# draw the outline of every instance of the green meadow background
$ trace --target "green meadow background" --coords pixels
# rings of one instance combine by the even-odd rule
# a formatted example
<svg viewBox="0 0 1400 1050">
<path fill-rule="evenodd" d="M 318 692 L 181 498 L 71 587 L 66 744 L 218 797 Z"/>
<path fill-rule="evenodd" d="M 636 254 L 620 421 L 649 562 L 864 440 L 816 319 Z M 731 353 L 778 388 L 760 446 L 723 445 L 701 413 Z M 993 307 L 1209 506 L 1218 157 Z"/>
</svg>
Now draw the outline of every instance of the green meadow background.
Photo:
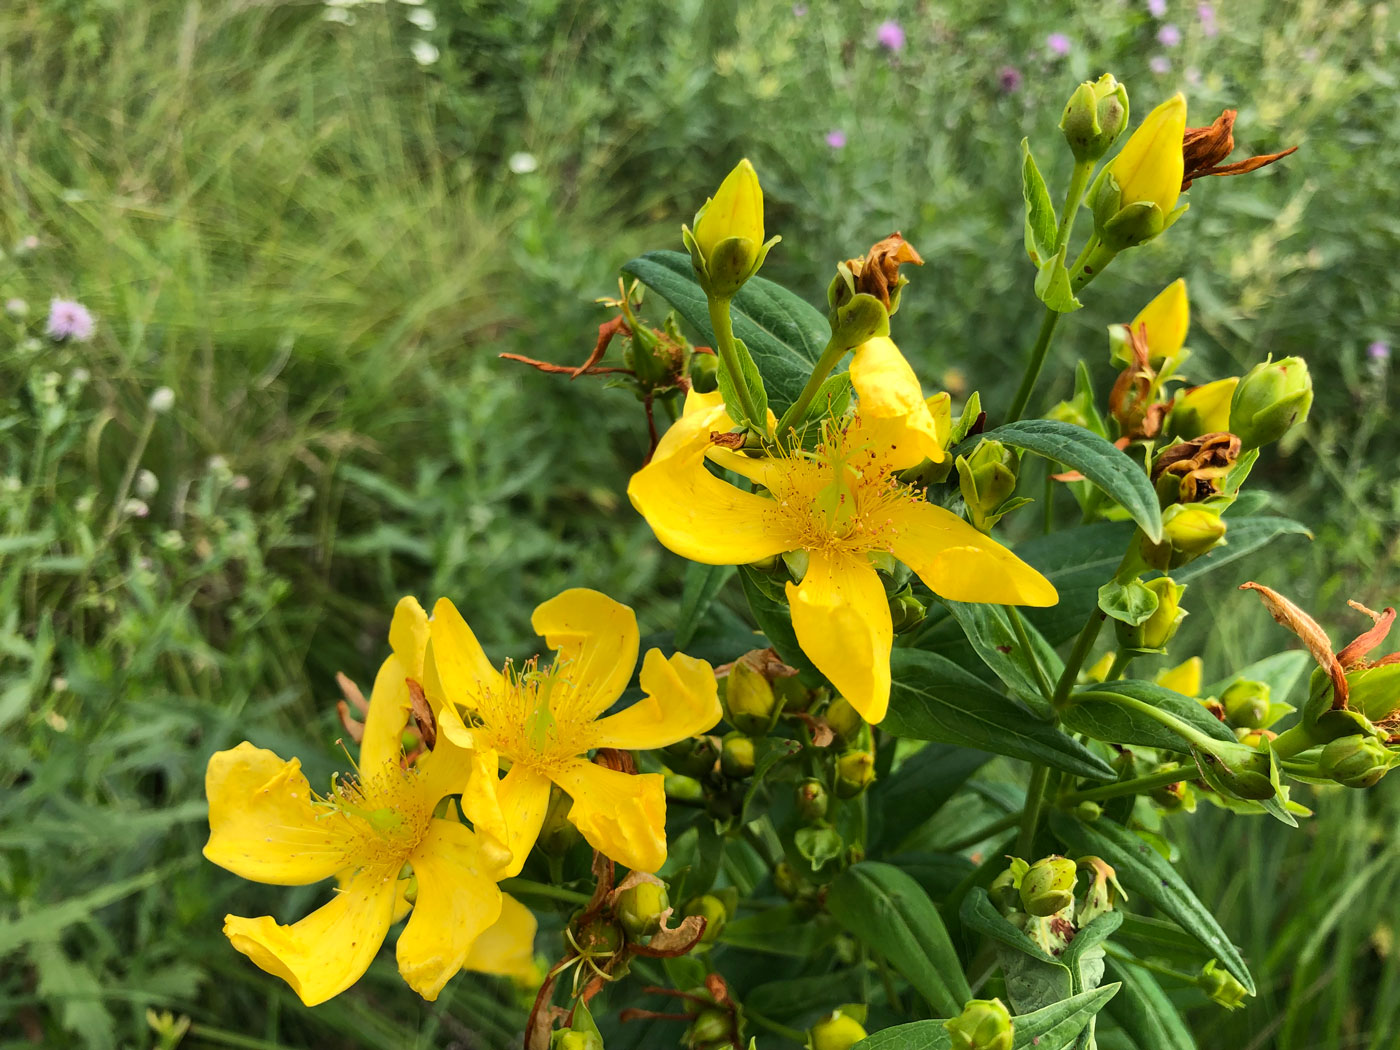
<svg viewBox="0 0 1400 1050">
<path fill-rule="evenodd" d="M 1235 375 L 1268 354 L 1305 356 L 1318 383 L 1311 422 L 1265 456 L 1252 484 L 1316 535 L 1285 538 L 1189 596 L 1182 648 L 1204 647 L 1208 680 L 1292 642 L 1235 583 L 1256 577 L 1315 609 L 1340 643 L 1362 627 L 1344 600 L 1380 607 L 1400 599 L 1400 443 L 1390 342 L 1400 343 L 1400 14 L 1391 5 L 1330 0 L 1220 0 L 1211 10 L 1174 0 L 1158 18 L 1139 0 L 807 4 L 690 0 L 613 5 L 570 0 L 431 0 L 338 8 L 280 0 L 5 0 L 0 13 L 0 300 L 23 300 L 0 318 L 0 1046 L 171 1047 L 147 1022 L 148 1008 L 191 1019 L 186 1048 L 510 1046 L 522 1018 L 518 991 L 491 978 L 459 977 L 433 1005 L 403 987 L 387 952 L 356 988 L 314 1012 L 228 947 L 219 930 L 225 911 L 294 917 L 314 906 L 316 891 L 258 888 L 202 861 L 207 755 L 244 739 L 302 758 L 314 781 L 338 766 L 335 670 L 367 683 L 384 649 L 388 615 L 399 595 L 453 596 L 494 656 L 531 651 L 530 609 L 565 586 L 586 585 L 636 603 L 645 633 L 671 626 L 681 563 L 656 545 L 622 492 L 646 448 L 640 405 L 626 392 L 538 375 L 496 359 L 504 351 L 575 363 L 591 348 L 620 264 L 644 249 L 679 246 L 679 226 L 741 155 L 762 174 L 770 231 L 784 235 L 764 272 L 819 303 L 835 264 L 897 228 L 923 253 L 894 330 L 930 389 L 979 390 L 994 412 L 1008 401 L 1039 318 L 1021 242 L 1018 141 L 1029 135 L 1044 170 L 1063 187 L 1069 159 L 1054 125 L 1074 84 L 1108 69 L 1128 84 L 1137 117 L 1175 89 L 1188 92 L 1193 125 L 1238 107 L 1240 156 L 1299 144 L 1298 154 L 1256 176 L 1198 183 L 1187 216 L 1160 241 L 1123 257 L 1067 320 L 1037 401 L 1041 411 L 1069 391 L 1072 360 L 1084 356 L 1102 390 L 1112 381 L 1103 326 L 1126 319 L 1175 276 L 1190 282 L 1195 376 Z M 1400 1044 L 1400 782 L 1364 793 L 1300 790 L 1318 814 L 1298 831 L 1207 810 L 1168 821 L 1189 877 L 1245 951 L 1262 991 L 1235 1014 L 1186 992 L 1180 1000 L 1204 1047 L 1386 1050 Z M 42 334 L 52 297 L 80 299 L 98 319 L 92 342 L 56 344 Z M 879 43 L 885 19 L 903 26 L 901 51 Z M 160 387 L 174 393 L 169 412 L 150 407 Z"/>
</svg>

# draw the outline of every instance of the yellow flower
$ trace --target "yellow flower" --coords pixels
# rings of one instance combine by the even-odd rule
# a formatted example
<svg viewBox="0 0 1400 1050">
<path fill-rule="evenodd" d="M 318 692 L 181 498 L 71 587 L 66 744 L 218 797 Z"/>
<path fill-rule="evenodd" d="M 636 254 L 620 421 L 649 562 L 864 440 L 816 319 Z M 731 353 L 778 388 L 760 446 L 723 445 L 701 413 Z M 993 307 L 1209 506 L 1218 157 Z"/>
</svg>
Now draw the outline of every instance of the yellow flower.
<svg viewBox="0 0 1400 1050">
<path fill-rule="evenodd" d="M 1184 174 L 1183 146 L 1187 108 L 1184 96 L 1179 92 L 1153 109 L 1108 167 L 1121 192 L 1120 208 L 1139 202 L 1155 204 L 1168 216 L 1176 206 Z"/>
<path fill-rule="evenodd" d="M 549 803 L 551 781 L 573 798 L 568 818 L 594 848 L 632 869 L 656 872 L 666 859 L 664 788 L 661 774 L 632 775 L 590 762 L 585 753 L 596 748 L 651 750 L 663 747 L 713 728 L 722 715 L 711 665 L 677 652 L 667 660 L 656 648 L 646 654 L 639 677 L 644 698 L 616 714 L 600 717 L 619 698 L 632 676 L 639 650 L 639 634 L 633 610 L 593 590 L 570 589 L 536 608 L 531 624 L 557 653 L 552 665 L 497 668 L 489 662 L 475 636 L 450 600 L 439 599 L 428 627 L 431 637 L 426 668 L 428 700 L 436 712 L 439 734 L 472 751 L 476 786 L 491 784 L 481 811 L 475 794 L 464 795 L 463 810 L 477 828 L 500 829 L 514 854 L 507 873 L 517 874 L 540 831 Z M 510 769 L 498 783 L 495 779 L 502 761 Z M 498 803 L 505 826 L 496 825 Z"/>
<path fill-rule="evenodd" d="M 470 757 L 453 742 L 442 737 L 412 765 L 403 764 L 402 737 L 411 709 L 407 679 L 422 680 L 428 636 L 426 615 L 415 600 L 405 597 L 396 608 L 389 636 L 394 653 L 382 664 L 373 686 L 356 775 L 336 780 L 326 796 L 313 793 L 296 759 L 286 761 L 247 742 L 212 756 L 205 776 L 211 834 L 203 853 L 211 861 L 249 880 L 280 885 L 305 885 L 335 876 L 342 885 L 332 900 L 293 925 L 280 925 L 271 917 L 226 916 L 224 931 L 234 946 L 264 970 L 287 981 L 306 1005 L 321 1003 L 349 987 L 364 973 L 411 894 L 415 903 L 397 943 L 401 976 L 425 999 L 434 1000 L 446 982 L 471 959 L 477 941 L 502 916 L 502 895 L 496 885 L 509 858 L 504 842 L 443 815 L 442 799 L 455 794 L 470 793 L 484 818 L 479 827 L 501 827 L 501 817 L 489 815 L 492 783 L 474 784 Z"/>
<path fill-rule="evenodd" d="M 1175 359 L 1184 345 L 1189 323 L 1189 302 L 1185 281 L 1179 278 L 1163 290 L 1139 313 L 1130 326 L 1133 332 L 1145 331 L 1150 363 L 1160 366 L 1163 362 Z"/>
<path fill-rule="evenodd" d="M 892 555 L 912 569 L 936 593 L 952 600 L 1047 606 L 1058 600 L 1054 587 L 1035 570 L 951 512 L 925 501 L 923 493 L 897 481 L 895 474 L 928 458 L 943 459 L 936 410 L 921 398 L 916 377 L 891 359 L 899 352 L 889 340 L 872 340 L 859 350 L 850 374 L 861 404 L 858 414 L 843 425 L 831 421 L 818 448 L 750 459 L 714 445 L 710 435 L 733 427 L 718 395 L 689 394 L 683 417 L 664 435 L 651 462 L 631 478 L 628 495 L 664 545 L 687 559 L 707 564 L 747 564 L 789 552 L 805 552 L 807 567 L 800 582 L 787 584 L 794 631 L 804 653 L 870 723 L 884 718 L 890 693 L 889 657 L 893 634 L 887 597 L 870 555 Z M 746 492 L 721 480 L 705 468 L 707 458 L 761 486 L 763 492 Z"/>
<path fill-rule="evenodd" d="M 1186 390 L 1175 399 L 1171 411 L 1171 432 L 1183 438 L 1195 438 L 1206 434 L 1230 431 L 1231 404 L 1234 392 L 1239 383 L 1239 377 L 1230 377 Z"/>
<path fill-rule="evenodd" d="M 720 243 L 732 237 L 750 241 L 747 253 L 756 253 L 764 240 L 763 194 L 756 172 L 746 157 L 725 178 L 713 198 L 708 200 L 695 220 L 694 238 L 705 258 L 711 259 Z"/>
<path fill-rule="evenodd" d="M 1199 696 L 1202 688 L 1203 660 L 1198 656 L 1189 659 L 1176 667 L 1158 672 L 1155 680 L 1157 684 L 1186 696 L 1194 698 Z"/>
</svg>

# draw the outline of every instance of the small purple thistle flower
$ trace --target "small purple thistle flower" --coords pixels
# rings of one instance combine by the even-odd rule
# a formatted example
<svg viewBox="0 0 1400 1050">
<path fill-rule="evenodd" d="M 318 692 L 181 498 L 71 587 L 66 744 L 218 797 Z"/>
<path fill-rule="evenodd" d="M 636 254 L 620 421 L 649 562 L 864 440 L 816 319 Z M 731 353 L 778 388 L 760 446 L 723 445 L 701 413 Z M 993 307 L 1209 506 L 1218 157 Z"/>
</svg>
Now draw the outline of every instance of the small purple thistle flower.
<svg viewBox="0 0 1400 1050">
<path fill-rule="evenodd" d="M 1168 74 L 1171 70 L 1171 62 L 1165 55 L 1155 55 L 1148 61 L 1149 69 L 1155 74 L 1160 76 Z"/>
<path fill-rule="evenodd" d="M 886 20 L 879 25 L 876 30 L 876 39 L 880 45 L 893 52 L 899 52 L 904 49 L 906 41 L 905 33 L 901 25 L 893 20 Z"/>
<path fill-rule="evenodd" d="M 1367 352 L 1370 359 L 1377 361 L 1384 361 L 1389 359 L 1391 352 L 1390 346 L 1384 341 L 1378 340 L 1371 343 L 1368 347 Z"/>
<path fill-rule="evenodd" d="M 1003 66 L 998 73 L 998 83 L 1002 91 L 1008 94 L 1016 92 L 1022 85 L 1023 77 L 1020 71 L 1012 66 Z"/>
<path fill-rule="evenodd" d="M 1057 32 L 1049 35 L 1046 40 L 1046 44 L 1053 55 L 1060 56 L 1067 55 L 1071 49 L 1071 42 L 1068 36 L 1062 33 Z"/>
<path fill-rule="evenodd" d="M 1202 2 L 1197 5 L 1197 14 L 1204 36 L 1213 37 L 1217 35 L 1218 31 L 1214 6 L 1210 3 Z"/>
<path fill-rule="evenodd" d="M 1175 24 L 1168 23 L 1160 28 L 1157 34 L 1157 40 L 1162 46 L 1170 48 L 1178 46 L 1180 44 L 1182 37 L 1180 30 Z"/>
<path fill-rule="evenodd" d="M 1167 8 L 1166 0 L 1147 0 L 1147 6 L 1149 13 L 1153 18 L 1160 19 L 1165 16 Z"/>
<path fill-rule="evenodd" d="M 85 342 L 92 338 L 95 326 L 93 317 L 87 309 L 76 301 L 56 299 L 52 300 L 45 334 L 56 341 L 71 340 L 78 342 Z"/>
<path fill-rule="evenodd" d="M 837 129 L 833 129 L 826 134 L 825 139 L 827 146 L 834 150 L 843 149 L 847 143 L 846 135 L 843 130 Z"/>
</svg>

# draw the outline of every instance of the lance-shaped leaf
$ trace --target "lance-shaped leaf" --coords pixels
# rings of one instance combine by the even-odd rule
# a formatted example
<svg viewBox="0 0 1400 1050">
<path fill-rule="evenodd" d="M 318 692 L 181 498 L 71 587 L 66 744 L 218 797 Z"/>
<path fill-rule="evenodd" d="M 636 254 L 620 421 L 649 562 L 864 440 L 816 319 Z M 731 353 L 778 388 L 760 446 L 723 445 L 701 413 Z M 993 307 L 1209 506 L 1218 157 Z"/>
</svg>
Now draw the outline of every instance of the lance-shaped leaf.
<svg viewBox="0 0 1400 1050">
<path fill-rule="evenodd" d="M 947 607 L 960 624 L 966 637 L 983 661 L 1009 689 L 1036 711 L 1044 715 L 1050 714 L 1049 703 L 1043 692 L 1043 683 L 1054 684 L 1063 669 L 1063 663 L 1056 652 L 1034 627 L 1023 622 L 1032 652 L 1028 655 L 1020 641 L 1011 618 L 1014 614 L 1002 605 L 945 601 Z M 1041 670 L 1037 675 L 1036 662 Z"/>
<path fill-rule="evenodd" d="M 1009 922 L 993 905 L 985 889 L 978 887 L 969 891 L 962 902 L 959 915 L 963 925 L 984 935 L 994 942 L 1003 974 L 1007 998 L 1017 1012 L 1031 1011 L 1067 999 L 1074 991 L 1074 978 L 1068 966 L 1048 953 L 1021 930 Z"/>
<path fill-rule="evenodd" d="M 690 643 L 712 602 L 735 571 L 734 566 L 715 566 L 692 562 L 687 565 L 684 577 L 681 606 L 674 633 L 674 647 L 681 650 Z"/>
<path fill-rule="evenodd" d="M 1134 963 L 1121 960 L 1119 956 L 1127 953 L 1115 943 L 1116 956 L 1109 960 L 1106 972 L 1122 985 L 1119 993 L 1107 1008 L 1108 1014 L 1136 1046 L 1136 1050 L 1198 1050 L 1197 1044 L 1171 1001 L 1165 994 L 1152 973 Z"/>
<path fill-rule="evenodd" d="M 1190 743 L 1165 723 L 1172 719 L 1179 720 L 1191 729 L 1223 742 L 1235 743 L 1235 734 L 1196 700 L 1150 682 L 1137 680 L 1119 680 L 1083 686 L 1073 694 L 1074 703 L 1063 714 L 1063 724 L 1066 729 L 1107 742 L 1159 748 L 1185 754 L 1191 752 Z M 1154 717 L 1137 707 L 1115 701 L 1119 697 L 1149 706 L 1169 718 Z M 1194 770 L 1183 779 L 1194 779 Z"/>
<path fill-rule="evenodd" d="M 1117 983 L 1069 997 L 1040 1009 L 1015 1016 L 1013 1024 L 1013 1050 L 1063 1050 L 1073 1042 L 1091 1019 L 1111 1001 L 1120 988 Z M 855 1045 L 851 1050 L 951 1050 L 952 1044 L 942 1019 L 921 1021 L 887 1028 L 872 1034 Z"/>
<path fill-rule="evenodd" d="M 816 671 L 799 646 L 791 622 L 791 615 L 787 605 L 772 595 L 765 587 L 766 580 L 755 569 L 745 566 L 740 569 L 740 578 L 748 604 L 758 626 L 784 663 L 815 676 Z"/>
</svg>

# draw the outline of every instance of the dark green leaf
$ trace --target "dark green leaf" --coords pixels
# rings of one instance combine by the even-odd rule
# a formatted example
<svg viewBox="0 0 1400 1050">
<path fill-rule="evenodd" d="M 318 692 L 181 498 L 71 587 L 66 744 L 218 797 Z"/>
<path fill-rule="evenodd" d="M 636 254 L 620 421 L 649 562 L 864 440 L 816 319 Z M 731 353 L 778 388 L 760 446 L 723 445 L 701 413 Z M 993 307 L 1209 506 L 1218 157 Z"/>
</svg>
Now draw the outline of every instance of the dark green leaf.
<svg viewBox="0 0 1400 1050">
<path fill-rule="evenodd" d="M 734 566 L 714 566 L 691 562 L 686 566 L 680 611 L 674 633 L 674 644 L 676 649 L 682 649 L 689 644 L 711 603 L 735 571 Z"/>
<path fill-rule="evenodd" d="M 1198 1050 L 1197 1045 L 1175 1007 L 1149 971 L 1115 957 L 1108 962 L 1107 973 L 1123 986 L 1107 1009 L 1108 1013 L 1139 1050 Z M 1121 948 L 1115 946 L 1115 952 L 1123 952 Z"/>
<path fill-rule="evenodd" d="M 1107 763 L 1050 722 L 1040 719 L 1014 700 L 994 690 L 978 678 L 937 654 L 911 649 L 895 649 L 891 656 L 893 684 L 890 709 L 882 728 L 898 736 L 941 741 L 1041 763 L 1077 776 L 1112 779 L 1115 774 Z"/>
<path fill-rule="evenodd" d="M 1063 530 L 1033 538 L 1017 546 L 1016 553 L 1050 580 L 1058 590 L 1060 601 L 1055 607 L 1022 609 L 1023 617 L 1037 628 L 1050 645 L 1057 646 L 1078 634 L 1091 611 L 1097 607 L 1099 587 L 1114 574 L 1120 564 L 1135 527 L 1126 522 L 1102 522 Z"/>
<path fill-rule="evenodd" d="M 1125 828 L 1105 819 L 1086 825 L 1064 812 L 1051 813 L 1051 828 L 1062 842 L 1082 855 L 1097 855 L 1116 868 L 1117 876 L 1127 890 L 1154 905 L 1200 941 L 1246 988 L 1252 996 L 1255 992 L 1254 981 L 1239 951 L 1175 869 L 1140 838 Z"/>
<path fill-rule="evenodd" d="M 768 909 L 748 917 L 732 920 L 725 924 L 719 936 L 721 942 L 754 951 L 785 956 L 809 957 L 832 939 L 839 931 L 836 924 L 822 917 L 814 918 L 797 910 L 795 905 L 786 904 L 780 907 Z"/>
<path fill-rule="evenodd" d="M 741 425 L 747 425 L 766 432 L 767 424 L 768 395 L 763 378 L 745 343 L 739 339 L 735 339 L 735 354 L 742 372 L 743 385 L 747 387 L 754 400 L 754 415 L 751 420 L 746 412 L 736 377 L 731 376 L 722 357 L 717 373 L 717 382 L 723 400 L 730 417 Z"/>
<path fill-rule="evenodd" d="M 761 743 L 754 770 L 743 798 L 740 815 L 740 822 L 745 823 L 750 820 L 749 811 L 768 774 L 781 762 L 799 753 L 801 749 L 800 743 L 794 740 L 772 737 Z"/>
<path fill-rule="evenodd" d="M 838 923 L 873 952 L 886 959 L 926 999 L 934 1011 L 949 1017 L 959 1012 L 972 995 L 959 960 L 938 911 L 923 889 L 907 874 L 890 865 L 869 861 L 853 865 L 829 885 L 826 908 Z"/>
<path fill-rule="evenodd" d="M 743 1005 L 766 1017 L 778 1020 L 785 1020 L 821 1008 L 818 1004 L 827 1004 L 858 1001 L 863 998 L 867 973 L 865 966 L 853 966 L 820 975 L 772 981 L 754 987 L 743 996 Z"/>
<path fill-rule="evenodd" d="M 1188 969 L 1197 969 L 1214 954 L 1204 949 L 1198 940 L 1172 921 L 1126 912 L 1116 941 L 1128 944 L 1139 954 L 1165 958 Z"/>
<path fill-rule="evenodd" d="M 1082 733 L 1107 742 L 1161 748 L 1185 754 L 1190 752 L 1189 744 L 1170 728 L 1140 711 L 1120 705 L 1107 697 L 1118 695 L 1144 702 L 1171 715 L 1203 733 L 1221 741 L 1235 742 L 1234 733 L 1196 700 L 1150 682 L 1138 680 L 1119 680 L 1080 687 L 1073 695 L 1074 702 L 1062 717 L 1062 724 L 1071 732 Z"/>
<path fill-rule="evenodd" d="M 985 752 L 930 742 L 902 763 L 891 776 L 878 780 L 870 790 L 871 845 L 897 846 L 915 829 L 927 821 L 950 799 L 972 774 L 993 756 Z"/>
<path fill-rule="evenodd" d="M 997 427 L 983 436 L 1039 455 L 1077 470 L 1123 508 L 1154 542 L 1160 541 L 1162 527 L 1158 497 L 1143 467 L 1105 439 L 1082 427 L 1056 420 L 1022 420 Z"/>
<path fill-rule="evenodd" d="M 968 891 L 961 905 L 959 916 L 964 925 L 984 935 L 998 944 L 1047 964 L 1065 969 L 1065 996 L 1070 995 L 1068 970 L 1061 962 L 1049 954 L 1039 945 L 1002 915 L 992 902 L 986 890 L 981 887 L 974 887 Z"/>
<path fill-rule="evenodd" d="M 1070 997 L 1042 1009 L 1015 1016 L 1013 1050 L 1062 1050 L 1107 1003 L 1112 1000 L 1119 987 L 1115 984 Z M 941 1020 L 926 1020 L 887 1028 L 873 1034 L 856 1044 L 851 1050 L 948 1050 L 952 1045 Z"/>
<path fill-rule="evenodd" d="M 796 399 L 831 333 L 826 317 L 799 297 L 767 279 L 756 277 L 749 280 L 731 302 L 734 335 L 745 342 L 764 380 L 775 410 L 780 412 Z M 670 302 L 677 312 L 700 333 L 702 342 L 715 343 L 705 295 L 696 282 L 690 257 L 682 252 L 654 251 L 625 263 L 621 271 L 639 279 Z"/>
<path fill-rule="evenodd" d="M 740 579 L 751 610 L 758 626 L 784 663 L 815 675 L 815 670 L 798 645 L 792 625 L 790 612 L 787 605 L 776 600 L 765 593 L 764 582 L 759 572 L 745 565 L 740 571 Z"/>
<path fill-rule="evenodd" d="M 1119 928 L 1123 920 L 1122 912 L 1107 912 L 1096 917 L 1075 935 L 1060 957 L 1061 961 L 1071 972 L 1076 993 L 1096 988 L 1103 978 L 1105 953 L 1101 945 Z"/>
<path fill-rule="evenodd" d="M 1034 668 L 1017 636 L 1007 607 L 993 604 L 944 601 L 983 661 L 1001 680 L 1012 691 L 1038 713 L 1049 716 L 1050 711 L 1048 700 L 1043 694 Z M 1034 628 L 1023 620 L 1034 654 L 1047 681 L 1053 684 L 1063 669 L 1063 664 L 1056 652 Z"/>
<path fill-rule="evenodd" d="M 1186 582 L 1270 546 L 1277 537 L 1289 535 L 1302 535 L 1312 538 L 1312 533 L 1304 525 L 1291 519 L 1275 516 L 1237 518 L 1227 515 L 1226 542 L 1203 556 L 1170 573 L 1177 582 Z"/>
</svg>

